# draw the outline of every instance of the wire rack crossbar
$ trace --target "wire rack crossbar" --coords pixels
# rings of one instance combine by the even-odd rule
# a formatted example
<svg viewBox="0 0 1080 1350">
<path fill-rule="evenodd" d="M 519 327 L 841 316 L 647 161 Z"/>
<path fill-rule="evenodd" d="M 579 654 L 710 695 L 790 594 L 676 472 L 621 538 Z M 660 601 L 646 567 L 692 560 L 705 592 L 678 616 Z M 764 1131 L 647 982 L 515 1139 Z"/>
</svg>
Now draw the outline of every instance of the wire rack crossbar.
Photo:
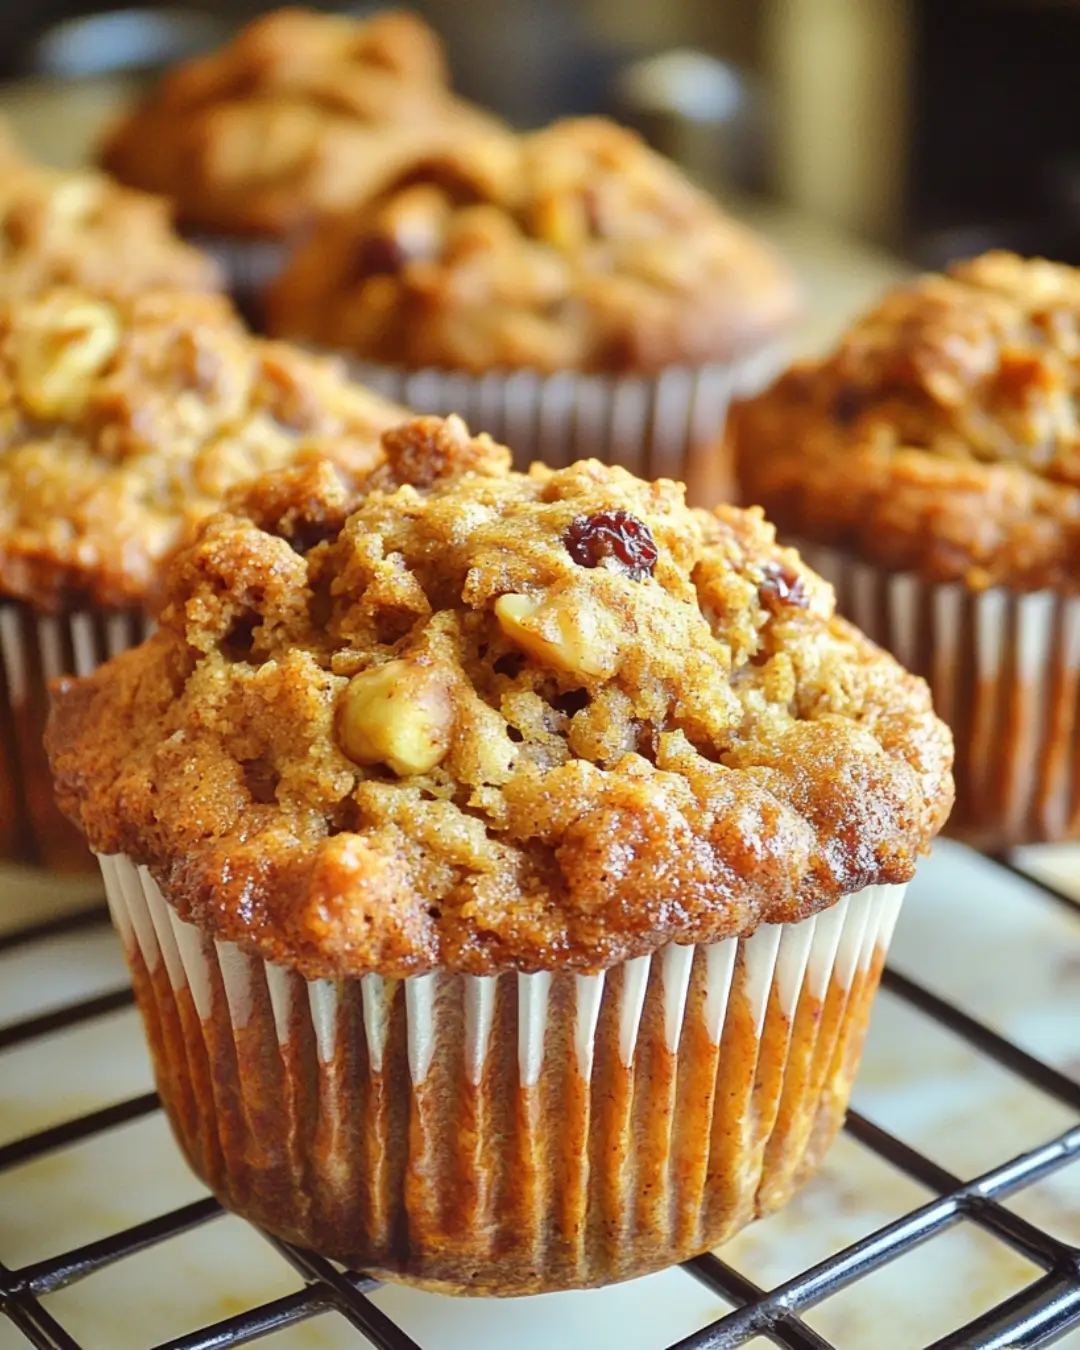
<svg viewBox="0 0 1080 1350">
<path fill-rule="evenodd" d="M 1054 1343 L 1080 1324 L 1080 1251 L 1006 1207 L 1001 1202 L 1080 1160 L 1080 1124 L 968 1182 L 854 1110 L 845 1124 L 849 1137 L 934 1195 L 929 1201 L 770 1290 L 763 1290 L 713 1253 L 685 1262 L 684 1271 L 721 1297 L 733 1309 L 699 1331 L 674 1342 L 667 1350 L 733 1350 L 758 1336 L 789 1350 L 835 1350 L 801 1314 L 963 1221 L 972 1222 L 1021 1255 L 1043 1274 L 995 1307 L 925 1350 L 1034 1350 Z M 334 1313 L 349 1322 L 364 1340 L 381 1350 L 423 1350 L 368 1296 L 378 1283 L 366 1275 L 342 1271 L 323 1258 L 263 1234 L 303 1282 L 303 1288 L 161 1343 L 148 1350 L 233 1350 L 312 1318 Z M 213 1221 L 223 1210 L 209 1197 L 17 1270 L 0 1265 L 0 1313 L 38 1350 L 85 1350 L 38 1300 L 107 1267 Z M 1080 1115 L 1080 1083 L 899 971 L 887 967 L 882 984 L 896 996 L 1038 1090 Z M 140 1119 L 160 1108 L 155 1093 L 146 1094 L 70 1119 L 0 1147 L 0 1173 Z M 0 1053 L 129 1007 L 133 996 L 126 985 L 0 1028 Z M 0 936 L 0 955 L 107 923 L 107 909 L 100 903 Z M 990 860 L 1080 916 L 1080 902 L 1010 858 L 993 856 Z"/>
</svg>

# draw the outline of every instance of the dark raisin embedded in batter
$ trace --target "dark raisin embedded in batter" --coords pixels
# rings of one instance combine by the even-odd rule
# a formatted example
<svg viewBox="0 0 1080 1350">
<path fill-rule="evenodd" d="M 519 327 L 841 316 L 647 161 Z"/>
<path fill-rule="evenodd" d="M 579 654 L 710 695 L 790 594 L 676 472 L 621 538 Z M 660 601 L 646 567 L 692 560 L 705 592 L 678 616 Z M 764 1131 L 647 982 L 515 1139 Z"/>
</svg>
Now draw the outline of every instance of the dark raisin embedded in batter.
<svg viewBox="0 0 1080 1350">
<path fill-rule="evenodd" d="M 565 546 L 575 562 L 584 567 L 596 568 L 609 558 L 634 581 L 641 581 L 653 574 L 658 555 L 658 548 L 647 525 L 625 510 L 613 510 L 579 517 L 572 521 L 564 537 Z"/>
<path fill-rule="evenodd" d="M 769 562 L 763 565 L 763 579 L 759 588 L 762 604 L 776 614 L 785 607 L 796 608 L 806 608 L 809 603 L 809 598 L 801 575 L 785 565 L 777 562 Z"/>
</svg>

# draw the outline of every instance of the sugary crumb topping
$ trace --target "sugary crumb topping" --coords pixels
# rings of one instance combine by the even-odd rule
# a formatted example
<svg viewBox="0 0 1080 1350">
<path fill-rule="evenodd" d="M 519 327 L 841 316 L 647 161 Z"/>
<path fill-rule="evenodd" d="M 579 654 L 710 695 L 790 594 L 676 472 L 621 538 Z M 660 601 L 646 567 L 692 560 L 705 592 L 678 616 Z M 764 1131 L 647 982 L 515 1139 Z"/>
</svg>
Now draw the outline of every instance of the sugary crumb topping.
<svg viewBox="0 0 1080 1350">
<path fill-rule="evenodd" d="M 781 529 L 846 548 L 895 570 L 913 570 L 933 581 L 962 581 L 973 589 L 1002 584 L 1018 590 L 1077 589 L 1080 542 L 1080 269 L 994 251 L 893 290 L 853 326 L 827 358 L 794 366 L 772 389 L 735 412 L 731 422 L 745 498 L 762 504 Z"/>
<path fill-rule="evenodd" d="M 183 916 L 312 974 L 602 966 L 668 941 L 705 941 L 804 916 L 868 884 L 906 881 L 951 806 L 951 738 L 932 713 L 926 687 L 833 614 L 832 589 L 776 543 L 761 514 L 722 506 L 714 516 L 684 507 L 681 487 L 589 461 L 556 471 L 510 472 L 509 452 L 451 419 L 419 418 L 385 435 L 386 462 L 356 492 L 325 462 L 266 477 L 238 495 L 174 561 L 160 632 L 144 646 L 60 690 L 48 740 L 61 801 L 100 853 L 122 851 L 150 865 Z"/>
</svg>

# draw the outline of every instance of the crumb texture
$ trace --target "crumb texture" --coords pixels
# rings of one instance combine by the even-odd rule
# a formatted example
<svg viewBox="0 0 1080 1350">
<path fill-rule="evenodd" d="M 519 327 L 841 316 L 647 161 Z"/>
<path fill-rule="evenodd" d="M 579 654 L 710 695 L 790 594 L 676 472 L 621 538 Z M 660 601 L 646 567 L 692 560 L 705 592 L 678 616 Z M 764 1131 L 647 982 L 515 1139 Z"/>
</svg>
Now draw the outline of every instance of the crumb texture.
<svg viewBox="0 0 1080 1350">
<path fill-rule="evenodd" d="M 221 289 L 223 280 L 211 259 L 180 239 L 172 229 L 170 207 L 164 199 L 117 185 L 102 174 L 89 171 L 62 172 L 30 162 L 0 124 L 0 297 L 31 296 L 52 286 L 81 285 L 102 295 L 130 297 L 149 289 L 212 291 Z"/>
<path fill-rule="evenodd" d="M 99 852 L 122 852 L 150 866 L 183 917 L 311 975 L 601 967 L 669 941 L 705 942 L 804 917 L 869 884 L 905 882 L 951 806 L 951 738 L 932 712 L 926 687 L 834 614 L 832 590 L 775 540 L 759 514 L 722 506 L 715 515 L 687 509 L 675 483 L 648 484 L 591 460 L 556 471 L 510 472 L 509 452 L 451 419 L 419 418 L 385 435 L 386 461 L 355 491 L 327 463 L 298 466 L 250 485 L 174 559 L 160 630 L 147 644 L 59 691 L 48 741 L 61 802 Z M 619 512 L 634 518 L 650 572 L 610 552 L 583 564 L 567 549 L 576 523 Z"/>
<path fill-rule="evenodd" d="M 1080 580 L 1080 269 L 996 251 L 897 289 L 852 327 L 834 352 L 822 361 L 796 365 L 767 392 L 732 412 L 729 434 L 735 445 L 744 499 L 761 503 L 781 530 L 847 549 L 889 568 L 914 571 L 934 582 L 959 581 L 976 590 L 999 584 L 1024 592 L 1048 587 L 1075 593 Z"/>
<path fill-rule="evenodd" d="M 411 157 L 460 136 L 496 126 L 495 119 L 451 94 L 442 48 L 435 33 L 414 14 L 386 10 L 363 20 L 288 7 L 254 20 L 222 49 L 173 68 L 144 101 L 116 126 L 101 150 L 102 164 L 123 182 L 171 197 L 185 224 L 226 233 L 272 237 L 288 234 L 324 212 L 355 203 L 380 186 Z"/>
<path fill-rule="evenodd" d="M 411 165 L 390 189 L 356 211 L 329 217 L 299 249 L 268 297 L 269 322 L 280 335 L 307 338 L 388 363 L 484 370 L 501 367 L 653 372 L 668 365 L 728 360 L 764 346 L 788 326 L 798 311 L 797 287 L 784 265 L 765 242 L 728 215 L 632 132 L 599 118 L 563 121 L 534 134 L 480 136 Z"/>
<path fill-rule="evenodd" d="M 107 608 L 149 604 L 163 558 L 190 524 L 220 505 L 226 492 L 240 481 L 310 456 L 329 455 L 351 471 L 366 472 L 378 458 L 380 432 L 404 416 L 401 410 L 345 379 L 335 363 L 313 358 L 290 347 L 250 337 L 223 295 L 155 292 L 127 300 L 108 300 L 83 290 L 63 288 L 29 299 L 0 300 L 0 594 L 48 611 L 86 602 Z"/>
</svg>

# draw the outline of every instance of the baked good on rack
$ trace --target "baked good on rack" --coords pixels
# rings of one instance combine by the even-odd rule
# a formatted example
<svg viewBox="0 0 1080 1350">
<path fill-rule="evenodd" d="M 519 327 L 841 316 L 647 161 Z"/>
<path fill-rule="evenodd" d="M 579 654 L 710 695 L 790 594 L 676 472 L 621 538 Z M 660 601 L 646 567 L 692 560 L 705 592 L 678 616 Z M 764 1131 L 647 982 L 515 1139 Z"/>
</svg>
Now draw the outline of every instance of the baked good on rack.
<svg viewBox="0 0 1080 1350">
<path fill-rule="evenodd" d="M 897 287 L 851 327 L 834 350 L 820 360 L 798 363 L 764 394 L 732 413 L 731 429 L 745 499 L 761 503 L 785 534 L 819 550 L 810 555 L 835 581 L 849 616 L 933 682 L 936 703 L 958 734 L 958 832 L 991 845 L 1080 836 L 1080 723 L 1070 637 L 1080 590 L 1080 269 L 995 251 Z"/>
<path fill-rule="evenodd" d="M 899 897 L 951 805 L 951 743 L 920 682 L 833 614 L 832 590 L 775 540 L 758 513 L 689 511 L 680 488 L 591 462 L 514 474 L 508 451 L 453 419 L 421 418 L 384 435 L 385 462 L 357 486 L 326 463 L 290 469 L 242 488 L 173 561 L 159 630 L 144 646 L 59 689 L 48 740 L 60 801 L 99 853 L 152 1042 L 160 1090 L 189 1160 L 228 1205 L 272 1231 L 375 1273 L 452 1291 L 512 1294 L 625 1279 L 705 1250 L 788 1197 L 839 1127 Z M 150 934 L 164 926 L 178 939 L 171 977 Z"/>
<path fill-rule="evenodd" d="M 256 18 L 221 49 L 176 66 L 114 129 L 102 147 L 101 163 L 121 181 L 170 196 L 184 225 L 230 235 L 284 237 L 327 211 L 363 199 L 411 154 L 493 124 L 495 120 L 452 94 L 440 41 L 419 17 L 404 11 L 382 11 L 362 20 L 290 7 Z"/>
</svg>

